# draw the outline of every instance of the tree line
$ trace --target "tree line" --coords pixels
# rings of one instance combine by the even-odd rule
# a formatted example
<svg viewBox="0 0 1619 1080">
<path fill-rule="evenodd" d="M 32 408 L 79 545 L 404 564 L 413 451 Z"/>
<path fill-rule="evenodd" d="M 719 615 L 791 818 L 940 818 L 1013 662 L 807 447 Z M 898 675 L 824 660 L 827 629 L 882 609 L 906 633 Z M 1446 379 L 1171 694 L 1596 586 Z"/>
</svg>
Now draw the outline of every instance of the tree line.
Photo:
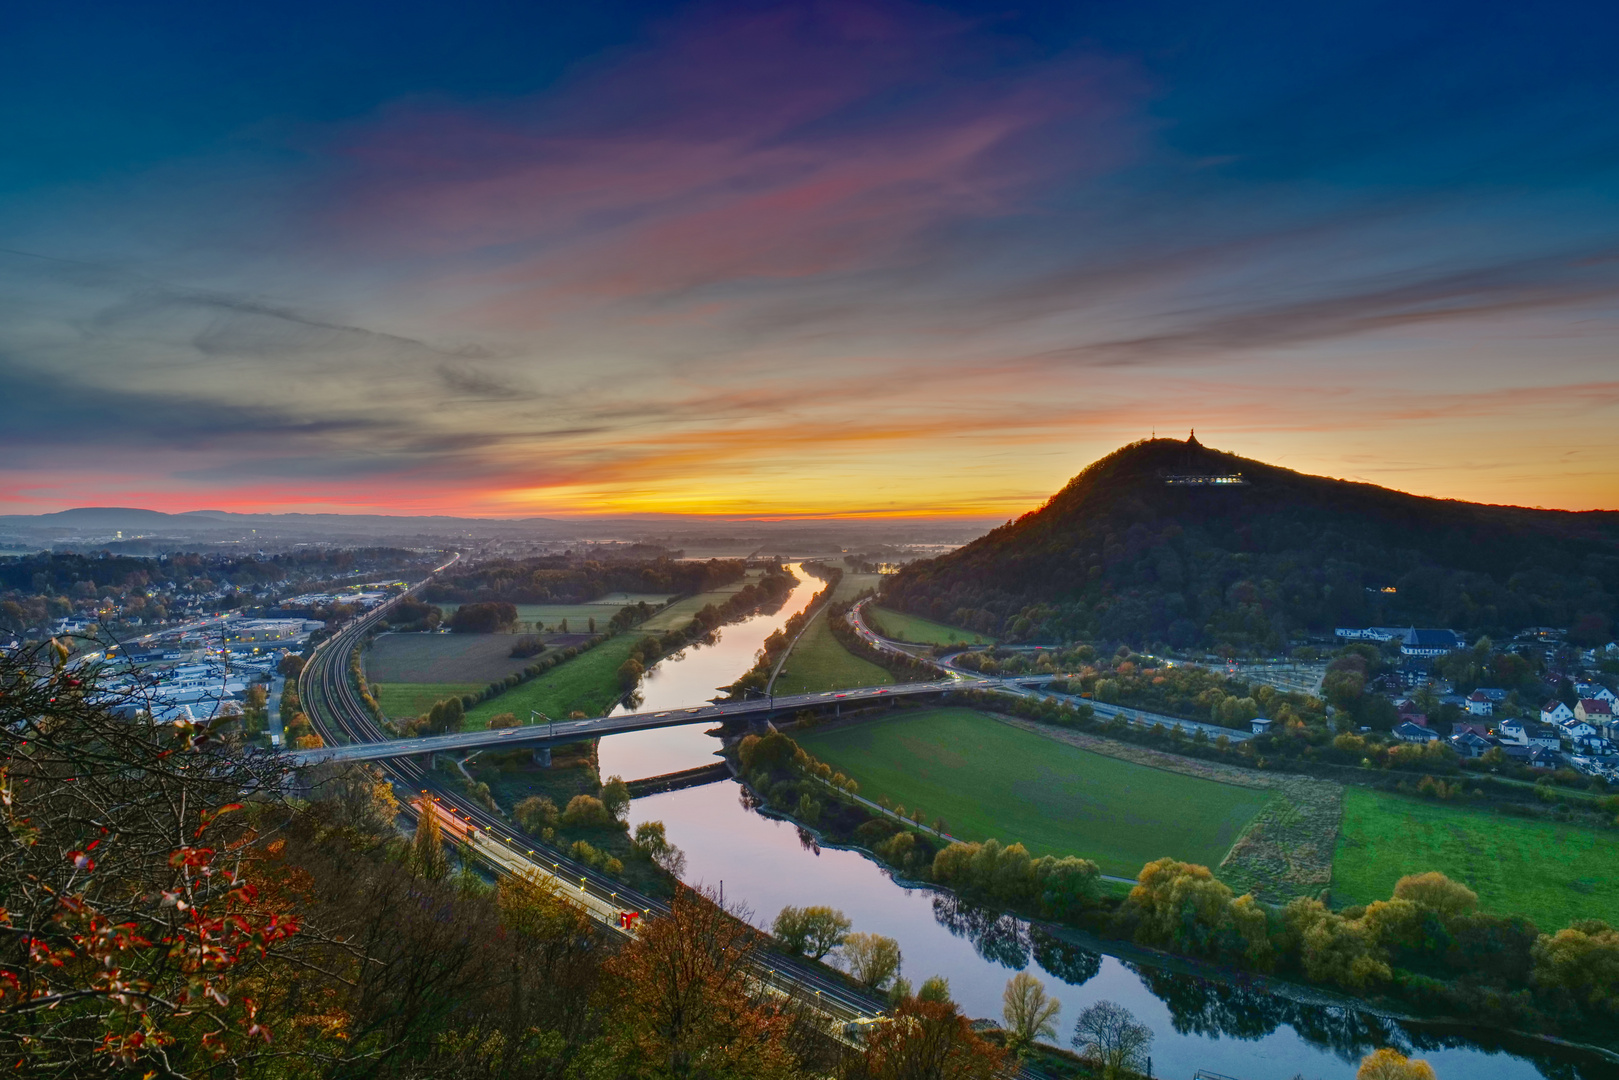
<svg viewBox="0 0 1619 1080">
<path fill-rule="evenodd" d="M 1599 919 L 1580 920 L 1556 932 L 1543 932 L 1524 916 L 1480 912 L 1476 894 L 1436 872 L 1404 877 L 1389 900 L 1333 911 L 1322 898 L 1301 898 L 1276 906 L 1248 894 L 1237 896 L 1207 868 L 1166 858 L 1147 864 L 1123 902 L 1105 892 L 1096 863 L 1078 858 L 1033 857 L 1020 843 L 945 842 L 839 797 L 859 789 L 779 733 L 744 738 L 737 749 L 745 780 L 769 805 L 834 837 L 858 843 L 908 876 L 948 886 L 970 899 L 1184 955 L 1330 986 L 1416 1015 L 1479 1016 L 1519 1029 L 1602 1039 L 1619 1021 L 1619 930 Z"/>
</svg>

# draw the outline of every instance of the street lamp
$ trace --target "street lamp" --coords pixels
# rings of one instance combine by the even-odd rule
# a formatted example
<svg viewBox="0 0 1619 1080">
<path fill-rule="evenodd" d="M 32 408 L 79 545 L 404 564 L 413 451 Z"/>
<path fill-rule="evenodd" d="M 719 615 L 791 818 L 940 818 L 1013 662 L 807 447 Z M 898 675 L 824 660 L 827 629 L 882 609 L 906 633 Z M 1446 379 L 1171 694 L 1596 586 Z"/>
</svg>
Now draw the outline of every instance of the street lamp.
<svg viewBox="0 0 1619 1080">
<path fill-rule="evenodd" d="M 534 717 L 539 717 L 545 720 L 548 725 L 548 737 L 554 736 L 554 720 L 544 713 L 537 710 L 531 710 L 531 725 L 534 721 Z"/>
</svg>

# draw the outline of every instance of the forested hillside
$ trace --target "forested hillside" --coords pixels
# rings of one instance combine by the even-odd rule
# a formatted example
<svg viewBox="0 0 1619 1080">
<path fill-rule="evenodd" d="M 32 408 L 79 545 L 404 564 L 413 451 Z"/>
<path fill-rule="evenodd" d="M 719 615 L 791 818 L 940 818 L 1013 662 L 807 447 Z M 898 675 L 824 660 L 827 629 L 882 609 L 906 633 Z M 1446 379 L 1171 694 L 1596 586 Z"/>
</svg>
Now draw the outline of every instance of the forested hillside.
<svg viewBox="0 0 1619 1080">
<path fill-rule="evenodd" d="M 1278 649 L 1300 632 L 1329 633 L 1336 626 L 1416 624 L 1498 635 L 1530 626 L 1569 627 L 1571 640 L 1587 645 L 1610 640 L 1619 590 L 1619 513 L 1546 511 L 1418 497 L 1371 485 L 1302 474 L 1178 440 L 1156 439 L 1132 444 L 1091 465 L 1042 507 L 945 556 L 906 567 L 885 589 L 885 601 L 910 612 L 1014 640 L 1045 641 L 1097 638 L 1131 643 Z M 1242 485 L 1172 484 L 1173 477 L 1239 474 Z"/>
</svg>

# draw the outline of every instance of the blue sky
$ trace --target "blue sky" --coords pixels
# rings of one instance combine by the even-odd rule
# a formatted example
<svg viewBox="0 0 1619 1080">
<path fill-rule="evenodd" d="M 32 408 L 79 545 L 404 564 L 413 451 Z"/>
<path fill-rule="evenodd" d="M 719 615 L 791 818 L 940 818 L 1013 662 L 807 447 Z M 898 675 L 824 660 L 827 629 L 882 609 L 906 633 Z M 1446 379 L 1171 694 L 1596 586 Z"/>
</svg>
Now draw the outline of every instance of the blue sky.
<svg viewBox="0 0 1619 1080">
<path fill-rule="evenodd" d="M 734 514 L 1010 514 L 1034 505 L 1092 458 L 1155 429 L 1310 470 L 1439 495 L 1577 508 L 1618 505 L 1619 78 L 1610 53 L 1619 20 L 1610 6 L 1173 4 L 321 5 L 247 9 L 207 5 L 62 5 L 0 15 L 8 62 L 0 72 L 0 366 L 0 506 L 17 513 L 85 504 L 506 514 L 669 510 Z"/>
</svg>

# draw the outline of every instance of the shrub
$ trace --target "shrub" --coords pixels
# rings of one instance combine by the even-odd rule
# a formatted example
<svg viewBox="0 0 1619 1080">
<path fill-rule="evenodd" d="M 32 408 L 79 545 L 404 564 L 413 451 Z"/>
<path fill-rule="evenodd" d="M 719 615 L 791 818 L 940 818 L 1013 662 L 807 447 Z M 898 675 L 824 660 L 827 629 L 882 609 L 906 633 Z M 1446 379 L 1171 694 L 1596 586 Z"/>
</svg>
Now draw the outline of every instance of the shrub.
<svg viewBox="0 0 1619 1080">
<path fill-rule="evenodd" d="M 612 825 L 614 821 L 600 800 L 592 796 L 581 794 L 573 797 L 561 817 L 561 824 L 570 827 L 598 827 Z"/>
</svg>

